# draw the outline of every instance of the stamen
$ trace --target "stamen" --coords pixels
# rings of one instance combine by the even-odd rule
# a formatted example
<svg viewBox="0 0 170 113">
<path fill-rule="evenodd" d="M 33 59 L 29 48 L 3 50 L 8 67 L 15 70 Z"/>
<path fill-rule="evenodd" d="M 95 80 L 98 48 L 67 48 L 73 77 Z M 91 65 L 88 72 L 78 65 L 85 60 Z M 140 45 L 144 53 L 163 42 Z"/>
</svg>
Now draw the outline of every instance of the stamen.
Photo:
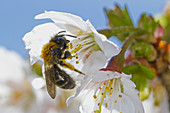
<svg viewBox="0 0 170 113">
<path fill-rule="evenodd" d="M 73 45 L 74 44 L 70 43 L 70 49 L 73 49 Z"/>
<path fill-rule="evenodd" d="M 97 96 L 95 95 L 93 95 L 94 99 L 97 99 Z"/>
<path fill-rule="evenodd" d="M 90 42 L 85 41 L 88 43 L 86 43 L 76 44 L 76 46 L 71 52 L 71 53 L 75 53 L 80 52 L 83 50 L 89 49 L 94 47 L 92 46 L 95 46 L 94 41 L 94 40 Z"/>
<path fill-rule="evenodd" d="M 100 103 L 98 103 L 98 106 L 100 106 Z"/>
<path fill-rule="evenodd" d="M 76 64 L 79 64 L 79 61 L 76 61 Z"/>
<path fill-rule="evenodd" d="M 98 110 L 94 111 L 94 113 L 101 113 L 99 112 L 101 111 Z"/>
<path fill-rule="evenodd" d="M 122 98 L 122 95 L 119 95 L 119 98 Z"/>
<path fill-rule="evenodd" d="M 98 113 L 101 113 L 101 109 L 104 99 L 105 97 L 106 99 L 106 94 L 108 90 L 107 91 L 106 87 L 104 93 L 101 93 L 102 97 L 100 104 L 98 104 L 99 108 Z M 103 83 L 106 85 L 108 85 L 108 81 Z"/>
<path fill-rule="evenodd" d="M 117 100 L 115 100 L 114 103 L 117 103 Z"/>
<path fill-rule="evenodd" d="M 108 107 L 108 103 L 105 103 L 105 107 L 107 108 Z"/>
</svg>

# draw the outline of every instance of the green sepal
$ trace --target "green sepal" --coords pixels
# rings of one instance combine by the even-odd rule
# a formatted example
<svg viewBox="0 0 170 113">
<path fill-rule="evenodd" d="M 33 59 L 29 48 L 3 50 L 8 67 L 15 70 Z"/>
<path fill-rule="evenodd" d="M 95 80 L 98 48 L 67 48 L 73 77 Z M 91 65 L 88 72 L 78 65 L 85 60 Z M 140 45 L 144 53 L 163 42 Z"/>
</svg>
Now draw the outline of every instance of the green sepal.
<svg viewBox="0 0 170 113">
<path fill-rule="evenodd" d="M 126 65 L 123 69 L 123 72 L 127 74 L 132 74 L 132 78 L 131 79 L 136 85 L 136 89 L 138 89 L 141 93 L 141 97 L 142 99 L 146 99 L 149 95 L 150 93 L 148 88 L 148 92 L 146 92 L 146 88 L 147 88 L 151 87 L 149 86 L 149 82 L 148 81 L 153 79 L 155 75 L 153 70 L 138 63 L 135 63 L 135 64 L 127 66 Z"/>
</svg>

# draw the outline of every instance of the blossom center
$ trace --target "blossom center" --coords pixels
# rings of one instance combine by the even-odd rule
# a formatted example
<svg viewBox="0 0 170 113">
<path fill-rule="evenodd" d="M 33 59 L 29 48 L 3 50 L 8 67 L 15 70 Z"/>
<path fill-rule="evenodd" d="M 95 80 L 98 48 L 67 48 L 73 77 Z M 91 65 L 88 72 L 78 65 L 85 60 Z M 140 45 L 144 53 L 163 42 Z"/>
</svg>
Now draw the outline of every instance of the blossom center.
<svg viewBox="0 0 170 113">
<path fill-rule="evenodd" d="M 122 92 L 121 84 L 120 82 L 120 78 L 113 78 L 115 79 L 108 80 L 102 83 L 100 87 L 96 90 L 99 90 L 97 91 L 96 92 L 93 96 L 93 97 L 96 101 L 97 102 L 97 101 L 100 102 L 96 104 L 98 105 L 98 110 L 95 110 L 94 113 L 101 113 L 102 109 L 102 105 L 103 106 L 106 108 L 108 108 L 110 102 L 106 102 L 109 100 L 105 98 L 108 96 L 110 99 L 110 97 L 115 99 L 113 99 L 114 101 L 110 103 L 113 104 L 113 103 L 116 104 L 118 103 L 118 98 L 121 99 L 122 97 L 123 96 L 119 93 Z"/>
<path fill-rule="evenodd" d="M 94 33 L 90 32 L 85 33 L 87 32 L 84 33 L 80 36 L 69 43 L 69 45 L 70 53 L 76 56 L 76 59 L 78 59 L 78 58 L 77 54 L 78 55 L 82 58 L 86 55 L 92 51 L 100 50 L 100 48 L 98 44 L 96 42 L 94 37 Z"/>
</svg>

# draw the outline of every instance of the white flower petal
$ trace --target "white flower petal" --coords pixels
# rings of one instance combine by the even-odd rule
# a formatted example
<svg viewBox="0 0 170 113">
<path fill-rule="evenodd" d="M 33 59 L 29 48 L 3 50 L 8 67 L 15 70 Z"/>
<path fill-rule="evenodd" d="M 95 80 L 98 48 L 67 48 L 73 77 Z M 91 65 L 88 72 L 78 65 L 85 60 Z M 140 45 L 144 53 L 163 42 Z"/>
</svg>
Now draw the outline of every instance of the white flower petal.
<svg viewBox="0 0 170 113">
<path fill-rule="evenodd" d="M 90 74 L 93 75 L 93 80 L 96 82 L 100 82 L 112 79 L 116 78 L 120 78 L 124 73 L 121 73 L 121 74 L 117 72 L 109 71 L 97 71 Z M 126 75 L 127 76 L 131 77 L 132 76 Z"/>
<path fill-rule="evenodd" d="M 69 98 L 68 97 L 67 104 L 68 106 L 74 98 L 78 96 L 85 87 L 87 87 L 88 83 L 92 82 L 91 81 L 91 77 L 93 77 L 89 75 L 88 76 L 89 72 L 97 70 L 101 67 L 105 66 L 106 60 L 104 56 L 103 58 L 103 53 L 100 51 L 94 51 L 88 58 L 85 63 L 84 67 L 82 68 L 82 72 L 86 74 L 82 81 L 81 85 L 77 88 L 76 94 L 72 96 Z M 80 76 L 82 76 L 81 74 Z"/>
<path fill-rule="evenodd" d="M 140 99 L 138 95 L 138 91 L 135 89 L 135 85 L 131 80 L 126 78 L 127 79 L 122 79 L 122 82 L 124 91 L 123 92 L 126 97 L 124 97 L 128 99 L 129 97 L 129 103 L 131 101 L 133 105 L 131 106 L 134 106 L 135 111 L 134 113 L 136 113 L 136 112 L 139 113 L 144 113 L 144 110 Z M 126 105 L 127 104 L 123 105 L 126 106 Z"/>
<path fill-rule="evenodd" d="M 91 77 L 90 76 L 86 76 L 84 79 L 84 83 L 83 81 L 82 83 L 76 90 L 76 94 L 72 96 L 69 97 L 66 102 L 68 107 L 74 98 L 75 99 L 83 90 L 88 84 L 90 81 Z"/>
<path fill-rule="evenodd" d="M 120 52 L 121 49 L 115 44 L 107 39 L 104 35 L 100 34 L 96 34 L 95 32 L 94 37 L 95 35 L 95 40 L 100 47 L 104 53 L 107 59 L 108 58 L 109 58 L 116 55 Z"/>
<path fill-rule="evenodd" d="M 43 46 L 47 43 L 48 43 L 51 38 L 52 37 L 58 33 L 60 31 L 64 31 L 58 27 L 53 23 L 45 23 L 47 24 L 42 24 L 35 27 L 32 31 L 28 33 L 24 36 L 23 41 L 24 41 L 26 46 L 25 48 L 27 49 L 31 49 L 29 53 L 30 53 L 30 56 L 31 64 L 34 64 L 36 61 L 41 60 L 43 60 L 40 57 Z"/>
<path fill-rule="evenodd" d="M 113 72 L 109 71 L 97 71 L 93 73 L 90 74 L 94 76 L 93 77 L 92 79 L 96 82 L 101 82 L 107 80 L 111 80 L 109 79 L 115 78 L 115 75 L 113 75 Z M 119 75 L 119 77 L 120 77 L 120 76 Z"/>
<path fill-rule="evenodd" d="M 54 22 L 58 24 L 58 23 L 63 24 L 74 26 L 82 30 L 82 31 L 86 31 L 87 30 L 87 26 L 81 17 L 71 14 L 67 13 L 60 12 L 50 11 L 49 12 L 47 11 L 44 13 L 40 14 L 35 17 L 35 19 L 44 19 L 48 18 L 53 20 Z"/>
<path fill-rule="evenodd" d="M 93 33 L 94 31 L 95 40 L 99 46 L 105 54 L 106 58 L 109 58 L 116 55 L 120 52 L 121 49 L 114 43 L 113 42 L 108 40 L 104 35 L 98 33 L 91 23 L 90 22 L 88 19 L 86 22 L 92 31 Z"/>
<path fill-rule="evenodd" d="M 92 113 L 95 111 L 93 110 L 95 105 L 95 101 L 92 95 L 95 93 L 92 91 L 88 92 L 84 97 L 84 99 L 81 104 L 80 109 L 79 109 L 81 113 Z"/>
<path fill-rule="evenodd" d="M 98 70 L 106 65 L 107 60 L 104 55 L 101 51 L 95 51 L 93 52 L 92 52 L 86 61 L 83 68 L 82 67 L 82 72 L 83 72 L 88 75 L 90 71 L 91 72 Z"/>
</svg>

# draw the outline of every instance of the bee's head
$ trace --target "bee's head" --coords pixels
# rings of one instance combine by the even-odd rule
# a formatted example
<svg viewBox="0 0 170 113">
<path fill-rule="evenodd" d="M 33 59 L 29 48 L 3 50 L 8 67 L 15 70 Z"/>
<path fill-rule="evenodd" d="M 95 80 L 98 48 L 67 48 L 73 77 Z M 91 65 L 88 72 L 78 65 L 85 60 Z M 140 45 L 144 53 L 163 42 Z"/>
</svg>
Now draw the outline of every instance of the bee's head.
<svg viewBox="0 0 170 113">
<path fill-rule="evenodd" d="M 67 44 L 69 41 L 65 39 L 65 37 L 57 35 L 55 37 L 50 40 L 50 41 L 54 42 L 62 49 L 66 49 L 67 48 Z"/>
</svg>

